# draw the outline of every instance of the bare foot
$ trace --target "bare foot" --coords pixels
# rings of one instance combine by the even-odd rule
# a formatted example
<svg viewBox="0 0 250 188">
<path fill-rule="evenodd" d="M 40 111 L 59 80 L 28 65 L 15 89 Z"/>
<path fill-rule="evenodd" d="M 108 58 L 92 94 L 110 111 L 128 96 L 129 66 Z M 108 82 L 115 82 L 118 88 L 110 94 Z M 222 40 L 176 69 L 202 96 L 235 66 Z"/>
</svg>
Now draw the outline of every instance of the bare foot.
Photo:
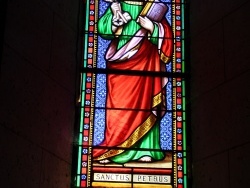
<svg viewBox="0 0 250 188">
<path fill-rule="evenodd" d="M 107 159 L 103 159 L 105 160 L 100 160 L 99 163 L 104 164 L 110 163 L 111 161 Z"/>
<path fill-rule="evenodd" d="M 145 156 L 141 158 L 137 161 L 144 162 L 151 162 L 152 160 L 152 158 L 148 156 Z"/>
</svg>

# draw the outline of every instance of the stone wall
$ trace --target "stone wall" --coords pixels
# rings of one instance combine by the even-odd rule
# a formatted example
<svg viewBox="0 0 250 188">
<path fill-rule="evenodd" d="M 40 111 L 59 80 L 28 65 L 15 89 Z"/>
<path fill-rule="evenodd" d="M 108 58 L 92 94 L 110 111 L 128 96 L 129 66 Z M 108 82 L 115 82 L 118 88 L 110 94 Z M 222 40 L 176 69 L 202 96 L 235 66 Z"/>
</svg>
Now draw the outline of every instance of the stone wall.
<svg viewBox="0 0 250 188">
<path fill-rule="evenodd" d="M 71 163 L 73 132 L 75 117 L 75 102 L 77 67 L 79 67 L 79 33 L 78 29 L 79 11 L 79 3 L 82 1 L 60 0 L 27 0 L 23 1 L 19 0 L 8 0 L 6 9 L 7 8 L 1 65 L 0 100 L 0 172 L 0 183 L 1 187 L 12 188 L 16 187 L 25 188 L 69 188 L 71 179 Z"/>
<path fill-rule="evenodd" d="M 249 187 L 248 178 L 248 170 L 250 167 L 250 107 L 250 52 L 250 37 L 249 33 L 250 25 L 250 1 L 242 0 L 237 1 L 233 0 L 210 0 L 206 1 L 192 0 L 190 4 L 191 52 L 190 56 L 191 62 L 191 77 L 192 133 L 193 163 L 193 188 L 228 188 Z"/>
</svg>

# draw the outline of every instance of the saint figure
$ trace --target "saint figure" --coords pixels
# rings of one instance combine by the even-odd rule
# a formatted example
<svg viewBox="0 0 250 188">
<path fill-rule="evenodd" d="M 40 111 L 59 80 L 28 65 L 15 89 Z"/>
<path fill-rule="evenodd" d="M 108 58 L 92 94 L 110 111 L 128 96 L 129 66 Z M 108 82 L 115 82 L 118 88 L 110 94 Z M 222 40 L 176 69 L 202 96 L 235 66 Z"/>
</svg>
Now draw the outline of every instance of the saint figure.
<svg viewBox="0 0 250 188">
<path fill-rule="evenodd" d="M 157 21 L 142 14 L 148 4 L 141 1 L 122 1 L 118 2 L 112 2 L 110 6 L 98 22 L 98 33 L 105 39 L 112 40 L 106 52 L 105 59 L 107 62 L 107 69 L 113 70 L 124 71 L 123 74 L 112 73 L 107 75 L 106 123 L 104 139 L 99 146 L 93 149 L 93 154 L 94 160 L 104 163 L 113 162 L 122 164 L 131 161 L 140 161 L 149 162 L 164 159 L 165 155 L 160 146 L 160 121 L 165 112 L 165 87 L 167 82 L 167 78 L 157 77 L 154 75 L 150 75 L 150 72 L 156 72 L 165 71 L 166 63 L 168 63 L 172 55 L 173 47 L 172 30 L 164 16 L 161 20 Z M 126 74 L 125 71 L 137 72 L 141 71 L 146 73 L 137 75 L 135 74 Z"/>
</svg>

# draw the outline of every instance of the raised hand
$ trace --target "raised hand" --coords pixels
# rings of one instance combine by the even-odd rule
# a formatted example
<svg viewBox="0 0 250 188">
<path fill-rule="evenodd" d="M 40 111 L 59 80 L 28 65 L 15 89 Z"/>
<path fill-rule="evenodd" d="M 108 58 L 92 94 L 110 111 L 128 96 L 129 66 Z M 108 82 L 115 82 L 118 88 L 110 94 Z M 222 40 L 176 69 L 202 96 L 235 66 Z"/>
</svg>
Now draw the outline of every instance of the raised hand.
<svg viewBox="0 0 250 188">
<path fill-rule="evenodd" d="M 118 12 L 121 12 L 121 8 L 120 3 L 116 2 L 113 2 L 111 5 L 111 9 L 114 17 L 118 17 Z"/>
</svg>

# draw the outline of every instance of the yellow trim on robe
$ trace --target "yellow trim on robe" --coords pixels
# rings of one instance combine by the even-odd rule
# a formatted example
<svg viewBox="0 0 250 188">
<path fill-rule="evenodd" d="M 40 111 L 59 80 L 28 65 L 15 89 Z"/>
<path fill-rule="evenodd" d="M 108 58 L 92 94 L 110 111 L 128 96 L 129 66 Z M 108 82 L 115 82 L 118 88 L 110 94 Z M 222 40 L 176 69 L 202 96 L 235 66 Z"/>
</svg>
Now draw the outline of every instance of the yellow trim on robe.
<svg viewBox="0 0 250 188">
<path fill-rule="evenodd" d="M 152 128 L 156 121 L 156 116 L 152 114 L 150 114 L 150 116 L 136 129 L 128 139 L 118 146 L 116 147 L 121 147 L 128 148 L 135 144 L 139 139 L 140 139 Z M 96 160 L 101 160 L 115 156 L 124 152 L 126 150 L 120 149 L 118 150 L 112 149 L 108 151 L 95 159 Z"/>
<path fill-rule="evenodd" d="M 152 107 L 155 107 L 162 102 L 162 93 L 161 93 L 157 94 L 157 95 L 153 97 Z"/>
<path fill-rule="evenodd" d="M 138 5 L 143 5 L 143 2 L 133 1 L 123 1 L 127 4 Z"/>
<path fill-rule="evenodd" d="M 160 57 L 160 58 L 164 63 L 168 63 L 170 60 L 170 58 L 165 55 L 165 54 L 161 52 Z"/>
</svg>

